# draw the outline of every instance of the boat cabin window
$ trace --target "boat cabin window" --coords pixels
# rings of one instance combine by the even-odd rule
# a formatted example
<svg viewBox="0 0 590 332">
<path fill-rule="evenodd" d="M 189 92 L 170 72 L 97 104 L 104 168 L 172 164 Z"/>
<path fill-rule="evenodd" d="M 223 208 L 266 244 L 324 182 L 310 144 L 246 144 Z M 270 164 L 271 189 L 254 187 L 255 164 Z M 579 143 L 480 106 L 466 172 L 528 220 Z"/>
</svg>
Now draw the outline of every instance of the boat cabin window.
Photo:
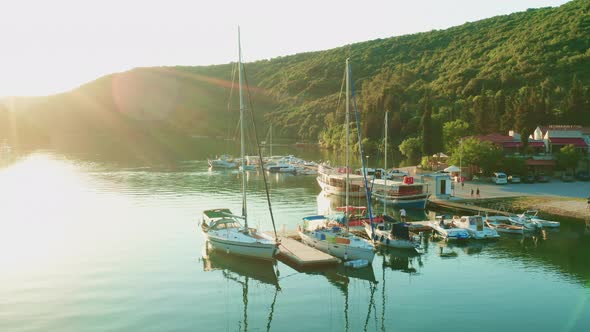
<svg viewBox="0 0 590 332">
<path fill-rule="evenodd" d="M 235 228 L 239 228 L 241 227 L 240 223 L 235 220 L 231 219 L 224 219 L 217 221 L 215 224 L 211 226 L 214 229 L 224 229 Z"/>
</svg>

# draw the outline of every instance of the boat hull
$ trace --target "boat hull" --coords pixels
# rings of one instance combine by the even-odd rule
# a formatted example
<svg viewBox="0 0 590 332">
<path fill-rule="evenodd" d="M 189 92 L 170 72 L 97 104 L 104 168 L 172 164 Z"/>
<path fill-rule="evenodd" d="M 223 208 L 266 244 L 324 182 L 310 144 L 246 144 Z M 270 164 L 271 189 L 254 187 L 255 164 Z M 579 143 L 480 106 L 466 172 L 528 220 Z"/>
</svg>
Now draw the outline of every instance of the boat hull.
<svg viewBox="0 0 590 332">
<path fill-rule="evenodd" d="M 346 196 L 346 190 L 340 187 L 330 185 L 325 183 L 324 183 L 318 176 L 317 181 L 323 192 L 327 194 L 332 195 L 344 197 Z M 353 197 L 356 198 L 360 197 L 364 197 L 366 194 L 364 190 L 360 190 L 358 191 L 349 191 L 349 197 Z"/>
<path fill-rule="evenodd" d="M 322 240 L 312 236 L 305 232 L 299 231 L 299 235 L 301 238 L 303 243 L 314 248 L 345 261 L 361 259 L 366 260 L 370 263 L 373 261 L 375 253 L 373 249 L 360 248 L 340 243 L 331 243 L 325 240 Z"/>
<path fill-rule="evenodd" d="M 421 210 L 425 209 L 428 201 L 428 196 L 427 194 L 416 197 L 384 197 L 375 193 L 371 196 L 383 203 L 386 203 L 391 206 L 400 208 L 413 209 L 421 209 Z"/>
<path fill-rule="evenodd" d="M 389 231 L 383 231 L 375 228 L 375 235 L 374 242 L 378 243 L 378 244 L 394 248 L 403 249 L 407 249 L 414 250 L 419 248 L 421 246 L 416 242 L 411 240 L 391 238 L 389 237 L 390 233 Z M 371 225 L 365 225 L 365 230 L 370 239 L 372 236 Z"/>
<path fill-rule="evenodd" d="M 239 241 L 233 241 L 230 239 L 219 236 L 217 236 L 204 232 L 204 236 L 209 243 L 212 249 L 224 252 L 228 254 L 238 255 L 253 258 L 267 260 L 273 260 L 278 253 L 279 251 L 275 243 L 247 243 Z"/>
</svg>

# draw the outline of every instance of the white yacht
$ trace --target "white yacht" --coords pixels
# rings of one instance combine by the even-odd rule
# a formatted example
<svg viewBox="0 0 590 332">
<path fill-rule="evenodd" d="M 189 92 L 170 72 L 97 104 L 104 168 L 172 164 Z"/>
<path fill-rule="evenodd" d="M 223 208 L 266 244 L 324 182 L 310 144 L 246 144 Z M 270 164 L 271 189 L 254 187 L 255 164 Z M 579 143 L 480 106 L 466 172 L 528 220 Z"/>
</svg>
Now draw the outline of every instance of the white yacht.
<svg viewBox="0 0 590 332">
<path fill-rule="evenodd" d="M 455 227 L 467 230 L 471 238 L 479 240 L 480 239 L 496 239 L 500 237 L 500 236 L 496 230 L 485 225 L 484 221 L 482 216 L 463 216 L 461 217 L 453 217 L 452 223 Z"/>
</svg>

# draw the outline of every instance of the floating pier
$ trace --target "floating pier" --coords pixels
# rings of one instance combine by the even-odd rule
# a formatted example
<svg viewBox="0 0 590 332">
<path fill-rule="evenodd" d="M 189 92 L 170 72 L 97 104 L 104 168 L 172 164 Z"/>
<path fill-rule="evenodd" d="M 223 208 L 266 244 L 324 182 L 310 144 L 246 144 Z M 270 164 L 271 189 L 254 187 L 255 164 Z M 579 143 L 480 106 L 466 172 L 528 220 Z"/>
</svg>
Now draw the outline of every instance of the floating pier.
<svg viewBox="0 0 590 332">
<path fill-rule="evenodd" d="M 292 238 L 286 237 L 282 237 L 279 247 L 280 251 L 278 258 L 293 263 L 299 267 L 310 267 L 331 265 L 340 263 L 339 259 L 316 249 L 308 246 Z"/>
<path fill-rule="evenodd" d="M 487 208 L 465 203 L 467 202 L 460 202 L 444 200 L 429 200 L 428 205 L 433 206 L 444 209 L 456 211 L 467 211 L 474 214 L 481 214 L 479 213 L 494 215 L 498 215 L 511 216 L 511 214 L 507 212 L 494 209 Z M 475 202 L 473 201 L 467 201 L 470 202 Z"/>
</svg>

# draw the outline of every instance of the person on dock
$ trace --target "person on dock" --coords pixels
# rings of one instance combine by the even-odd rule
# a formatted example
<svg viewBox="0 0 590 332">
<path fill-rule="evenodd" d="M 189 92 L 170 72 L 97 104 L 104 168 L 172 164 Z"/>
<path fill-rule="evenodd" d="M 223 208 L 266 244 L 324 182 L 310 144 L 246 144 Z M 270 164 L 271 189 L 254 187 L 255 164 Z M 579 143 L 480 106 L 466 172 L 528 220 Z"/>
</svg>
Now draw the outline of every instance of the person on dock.
<svg viewBox="0 0 590 332">
<path fill-rule="evenodd" d="M 471 190 L 470 197 L 473 198 L 474 196 L 474 191 L 472 187 Z"/>
<path fill-rule="evenodd" d="M 476 198 L 479 199 L 480 197 L 480 191 L 479 187 L 477 187 L 476 194 Z"/>
<path fill-rule="evenodd" d="M 406 211 L 403 207 L 400 211 L 400 217 L 403 223 L 407 222 L 406 215 Z"/>
<path fill-rule="evenodd" d="M 464 188 L 464 181 L 465 179 L 462 175 L 461 180 L 461 186 L 463 190 Z"/>
</svg>

